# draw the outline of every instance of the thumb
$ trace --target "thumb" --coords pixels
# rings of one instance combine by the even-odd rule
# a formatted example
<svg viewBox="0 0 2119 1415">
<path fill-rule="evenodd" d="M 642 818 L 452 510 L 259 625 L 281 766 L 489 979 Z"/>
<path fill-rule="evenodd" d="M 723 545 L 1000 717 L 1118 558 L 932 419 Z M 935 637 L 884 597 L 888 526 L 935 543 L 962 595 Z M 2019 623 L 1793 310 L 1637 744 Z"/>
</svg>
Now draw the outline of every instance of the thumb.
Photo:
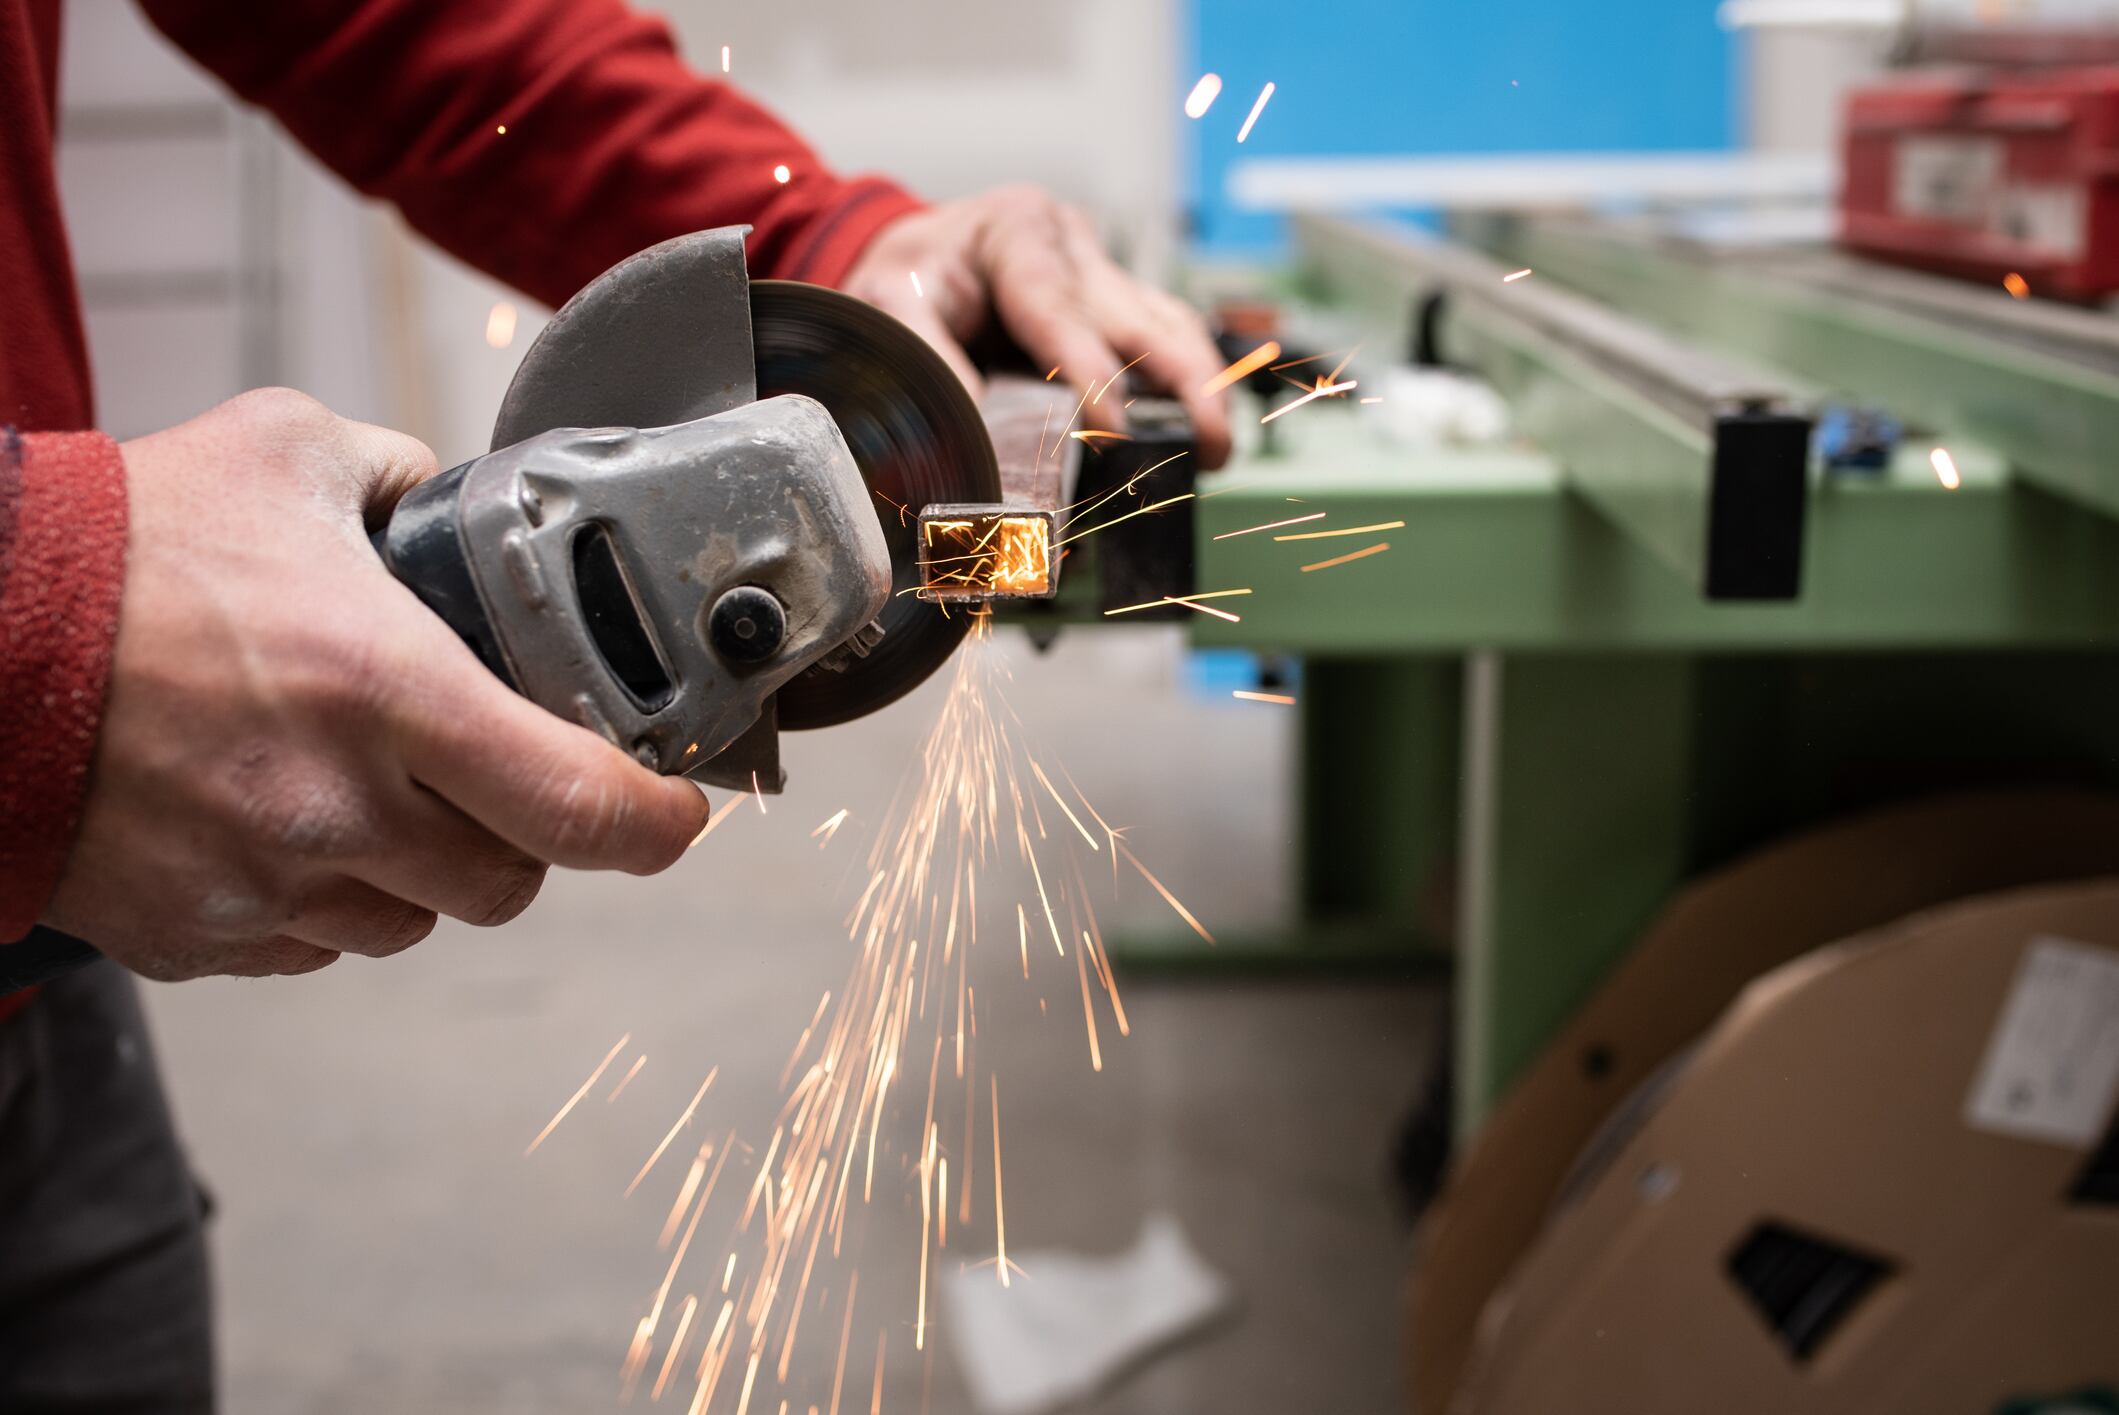
<svg viewBox="0 0 2119 1415">
<path fill-rule="evenodd" d="M 440 469 L 434 452 L 417 438 L 381 426 L 348 420 L 344 430 L 348 440 L 350 489 L 356 505 L 361 509 L 367 528 L 373 531 L 386 522 L 401 498 L 419 484 L 436 475 Z"/>
</svg>

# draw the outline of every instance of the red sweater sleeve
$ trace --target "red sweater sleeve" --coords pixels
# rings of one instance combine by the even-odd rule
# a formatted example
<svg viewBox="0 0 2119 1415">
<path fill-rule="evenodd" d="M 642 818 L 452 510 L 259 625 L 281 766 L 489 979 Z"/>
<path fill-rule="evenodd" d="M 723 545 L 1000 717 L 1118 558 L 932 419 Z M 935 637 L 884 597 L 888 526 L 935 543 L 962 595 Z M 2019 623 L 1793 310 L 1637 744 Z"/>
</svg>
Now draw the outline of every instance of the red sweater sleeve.
<svg viewBox="0 0 2119 1415">
<path fill-rule="evenodd" d="M 554 306 L 615 261 L 667 237 L 713 226 L 749 223 L 752 273 L 835 284 L 880 226 L 918 203 L 881 179 L 839 179 L 778 119 L 722 82 L 701 77 L 679 61 L 667 26 L 614 0 L 141 0 L 154 23 L 243 97 L 272 111 L 298 139 L 360 190 L 395 202 L 414 226 L 454 255 Z M 784 185 L 773 174 L 780 164 L 792 173 Z"/>
<path fill-rule="evenodd" d="M 123 464 L 117 444 L 98 432 L 18 435 L 12 428 L 0 428 L 0 606 L 0 758 L 0 944 L 20 938 L 32 927 L 55 886 L 77 829 L 119 615 L 128 522 Z"/>
</svg>

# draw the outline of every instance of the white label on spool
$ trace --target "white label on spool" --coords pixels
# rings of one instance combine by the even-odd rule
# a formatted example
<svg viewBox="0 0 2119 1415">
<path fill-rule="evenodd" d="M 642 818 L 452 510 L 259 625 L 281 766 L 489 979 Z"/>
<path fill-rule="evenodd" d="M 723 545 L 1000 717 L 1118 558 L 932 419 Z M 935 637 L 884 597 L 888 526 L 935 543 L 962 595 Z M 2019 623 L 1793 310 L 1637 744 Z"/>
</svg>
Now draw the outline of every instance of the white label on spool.
<svg viewBox="0 0 2119 1415">
<path fill-rule="evenodd" d="M 2024 954 L 1966 1101 L 1965 1120 L 1975 1129 L 2086 1148 L 2100 1137 L 2119 1087 L 2119 952 L 2046 936 L 2035 940 Z"/>
</svg>

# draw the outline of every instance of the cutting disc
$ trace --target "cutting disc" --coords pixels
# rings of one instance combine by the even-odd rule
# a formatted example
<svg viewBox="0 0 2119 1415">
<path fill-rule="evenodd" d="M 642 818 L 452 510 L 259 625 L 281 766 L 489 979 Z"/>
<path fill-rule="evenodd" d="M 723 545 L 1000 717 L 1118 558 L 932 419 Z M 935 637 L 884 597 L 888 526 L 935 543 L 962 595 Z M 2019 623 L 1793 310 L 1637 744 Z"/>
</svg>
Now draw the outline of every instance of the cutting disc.
<svg viewBox="0 0 2119 1415">
<path fill-rule="evenodd" d="M 971 627 L 969 615 L 949 613 L 908 593 L 919 584 L 915 521 L 920 508 L 930 504 L 999 502 L 1000 478 L 989 433 L 963 383 L 920 335 L 874 306 L 826 287 L 766 279 L 749 285 L 758 397 L 803 394 L 823 404 L 836 421 L 869 485 L 889 545 L 893 570 L 893 594 L 880 619 L 886 633 L 877 646 L 837 671 L 813 666 L 780 690 L 776 700 L 780 728 L 807 729 L 834 725 L 875 711 L 911 691 L 945 661 Z"/>
</svg>

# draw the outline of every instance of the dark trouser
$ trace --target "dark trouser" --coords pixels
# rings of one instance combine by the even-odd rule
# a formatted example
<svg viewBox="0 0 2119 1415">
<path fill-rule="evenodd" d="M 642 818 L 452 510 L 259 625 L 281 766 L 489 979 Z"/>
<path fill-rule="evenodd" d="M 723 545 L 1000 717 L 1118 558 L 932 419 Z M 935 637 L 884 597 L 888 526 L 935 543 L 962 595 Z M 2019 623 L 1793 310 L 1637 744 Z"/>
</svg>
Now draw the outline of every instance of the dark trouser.
<svg viewBox="0 0 2119 1415">
<path fill-rule="evenodd" d="M 15 1415 L 191 1415 L 213 1409 L 211 1327 L 201 1194 L 175 1138 L 132 979 L 113 963 L 99 962 L 46 985 L 28 1008 L 0 1023 L 0 1412 Z"/>
</svg>

